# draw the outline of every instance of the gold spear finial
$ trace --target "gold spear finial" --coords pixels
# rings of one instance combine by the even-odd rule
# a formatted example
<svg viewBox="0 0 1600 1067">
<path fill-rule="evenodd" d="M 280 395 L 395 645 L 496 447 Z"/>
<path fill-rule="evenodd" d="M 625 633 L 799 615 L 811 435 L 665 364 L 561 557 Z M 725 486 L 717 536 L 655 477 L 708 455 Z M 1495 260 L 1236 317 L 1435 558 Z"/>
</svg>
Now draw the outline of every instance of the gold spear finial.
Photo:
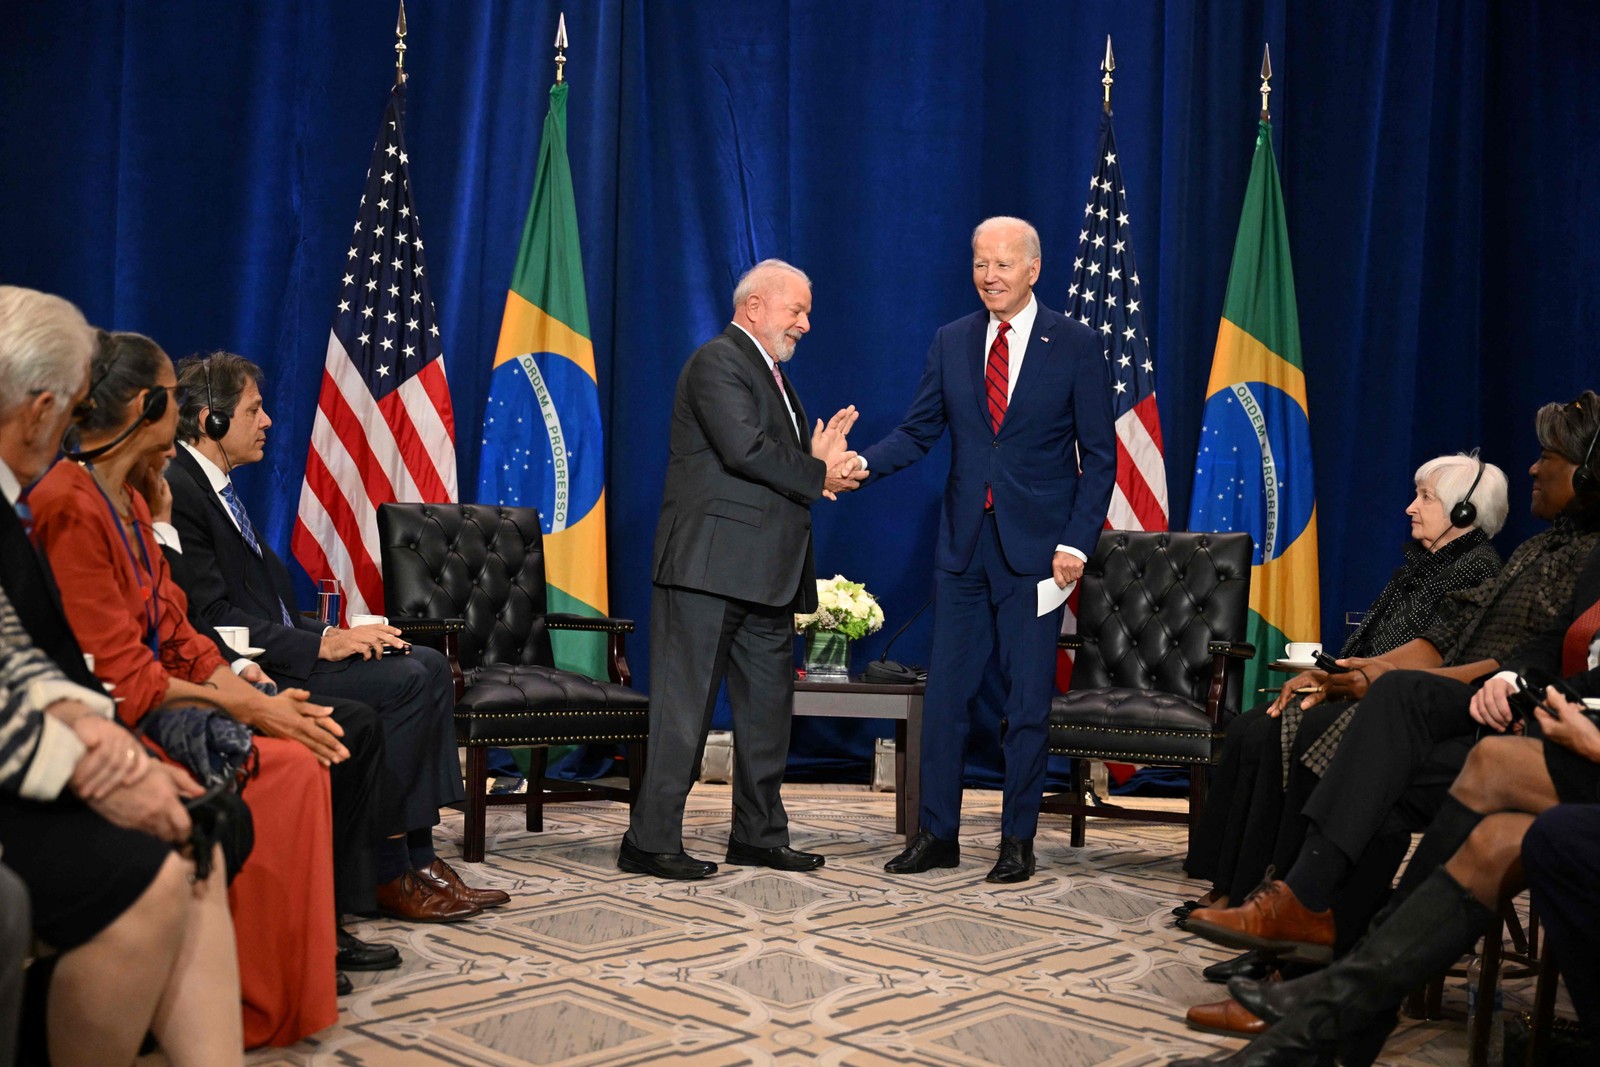
<svg viewBox="0 0 1600 1067">
<path fill-rule="evenodd" d="M 1270 121 L 1269 102 L 1269 97 L 1272 90 L 1269 83 L 1272 76 L 1272 71 L 1270 61 L 1270 45 L 1264 45 L 1264 56 L 1260 76 L 1262 80 L 1260 88 L 1261 98 L 1261 121 Z"/>
<path fill-rule="evenodd" d="M 565 27 L 564 12 L 562 12 L 559 17 L 557 34 L 555 40 L 554 45 L 557 50 L 555 60 L 557 72 L 556 77 L 556 83 L 564 82 L 564 65 L 567 61 L 565 54 L 568 44 L 568 40 Z"/>
<path fill-rule="evenodd" d="M 1106 112 L 1110 113 L 1110 106 L 1111 90 L 1113 83 L 1112 73 L 1115 69 L 1115 65 L 1110 34 L 1107 34 L 1105 55 L 1100 67 L 1104 75 L 1101 80 L 1104 91 L 1103 107 Z"/>
<path fill-rule="evenodd" d="M 403 0 L 400 0 L 398 20 L 396 30 L 397 39 L 395 47 L 397 56 L 396 75 L 396 85 L 403 85 L 408 78 L 404 70 L 404 56 L 407 46 L 404 39 L 407 33 L 407 28 Z"/>
</svg>

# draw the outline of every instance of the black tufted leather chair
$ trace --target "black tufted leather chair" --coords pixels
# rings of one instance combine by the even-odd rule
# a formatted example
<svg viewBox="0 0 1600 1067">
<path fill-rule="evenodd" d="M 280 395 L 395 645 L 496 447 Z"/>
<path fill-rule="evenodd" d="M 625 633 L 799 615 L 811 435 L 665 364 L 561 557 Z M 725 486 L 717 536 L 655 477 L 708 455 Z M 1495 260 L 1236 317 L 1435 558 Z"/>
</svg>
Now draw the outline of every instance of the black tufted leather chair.
<svg viewBox="0 0 1600 1067">
<path fill-rule="evenodd" d="M 1191 835 L 1203 809 L 1207 770 L 1222 734 L 1221 721 L 1239 710 L 1243 662 L 1255 654 L 1245 641 L 1252 547 L 1249 534 L 1105 531 L 1080 580 L 1077 633 L 1061 637 L 1061 647 L 1077 650 L 1070 691 L 1054 698 L 1050 715 L 1049 752 L 1073 757 L 1072 791 L 1045 796 L 1043 810 L 1071 815 L 1071 845 L 1082 847 L 1086 816 L 1189 824 Z M 1086 801 L 1086 759 L 1186 765 L 1191 769 L 1188 815 Z"/>
<path fill-rule="evenodd" d="M 378 520 L 387 614 L 409 639 L 438 644 L 450 658 L 457 679 L 456 734 L 467 753 L 464 858 L 472 863 L 483 860 L 487 805 L 525 803 L 529 831 L 543 830 L 542 811 L 545 800 L 612 799 L 633 802 L 642 773 L 648 725 L 648 696 L 631 689 L 623 642 L 635 625 L 629 620 L 548 613 L 541 522 L 536 508 L 414 503 L 381 505 Z M 589 742 L 626 743 L 630 785 L 625 789 L 595 784 L 577 787 L 545 777 L 547 746 Z M 550 630 L 596 631 L 608 634 L 610 682 L 602 682 L 553 667 Z M 489 747 L 534 747 L 529 787 L 525 795 L 485 795 Z"/>
</svg>

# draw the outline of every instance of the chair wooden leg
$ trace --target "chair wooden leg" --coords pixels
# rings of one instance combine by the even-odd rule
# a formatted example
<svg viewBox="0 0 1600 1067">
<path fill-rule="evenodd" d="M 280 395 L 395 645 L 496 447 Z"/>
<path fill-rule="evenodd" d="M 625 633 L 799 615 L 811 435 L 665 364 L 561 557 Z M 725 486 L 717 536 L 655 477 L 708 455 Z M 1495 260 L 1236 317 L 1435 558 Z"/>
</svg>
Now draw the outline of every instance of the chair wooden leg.
<svg viewBox="0 0 1600 1067">
<path fill-rule="evenodd" d="M 545 796 L 545 779 L 548 766 L 548 748 L 540 747 L 530 750 L 530 765 L 528 775 L 528 787 L 525 796 L 525 821 L 526 829 L 531 832 L 542 832 L 544 828 L 543 811 Z"/>
<path fill-rule="evenodd" d="M 1085 838 L 1086 818 L 1082 810 L 1088 783 L 1086 762 L 1082 758 L 1074 757 L 1072 761 L 1072 786 L 1074 801 L 1077 806 L 1072 812 L 1070 826 L 1070 846 L 1076 848 L 1085 847 Z"/>
<path fill-rule="evenodd" d="M 1559 980 L 1557 965 L 1547 946 L 1545 955 L 1541 958 L 1536 986 L 1532 1025 L 1529 1036 L 1526 1063 L 1527 1067 L 1536 1067 L 1544 1062 L 1547 1044 L 1554 1018 L 1554 1010 Z"/>
<path fill-rule="evenodd" d="M 467 748 L 467 771 L 464 786 L 467 805 L 464 822 L 463 843 L 463 857 L 468 862 L 482 862 L 486 845 L 486 825 L 487 801 L 485 786 L 488 779 L 488 748 L 473 746 Z"/>
<path fill-rule="evenodd" d="M 1488 1064 L 1494 999 L 1498 984 L 1503 950 L 1504 920 L 1502 915 L 1485 935 L 1477 985 L 1473 993 L 1476 1005 L 1473 1015 L 1473 1024 L 1469 1036 L 1468 1067 L 1484 1067 Z"/>
</svg>

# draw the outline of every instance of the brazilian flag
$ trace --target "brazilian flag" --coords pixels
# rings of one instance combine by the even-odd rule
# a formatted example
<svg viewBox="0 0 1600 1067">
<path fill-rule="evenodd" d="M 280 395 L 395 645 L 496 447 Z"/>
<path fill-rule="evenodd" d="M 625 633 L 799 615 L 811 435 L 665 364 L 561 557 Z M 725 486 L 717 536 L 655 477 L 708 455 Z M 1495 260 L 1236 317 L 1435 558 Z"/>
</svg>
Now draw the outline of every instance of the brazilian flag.
<svg viewBox="0 0 1600 1067">
<path fill-rule="evenodd" d="M 538 508 L 542 520 L 549 611 L 603 616 L 608 610 L 604 492 L 604 450 L 597 381 L 582 268 L 573 184 L 568 160 L 566 126 L 567 82 L 557 82 L 550 90 L 550 105 L 544 124 L 532 198 L 506 303 L 485 412 L 476 501 Z M 603 679 L 606 675 L 604 635 L 571 632 L 551 634 L 557 666 Z"/>
<path fill-rule="evenodd" d="M 1282 657 L 1286 641 L 1317 641 L 1320 617 L 1318 551 L 1313 471 L 1306 391 L 1290 253 L 1282 195 L 1272 147 L 1270 122 L 1261 120 L 1230 272 L 1204 412 L 1188 529 L 1250 532 L 1255 544 L 1249 600 L 1249 639 L 1259 652 L 1245 672 L 1246 693 L 1268 684 L 1265 663 Z"/>
</svg>

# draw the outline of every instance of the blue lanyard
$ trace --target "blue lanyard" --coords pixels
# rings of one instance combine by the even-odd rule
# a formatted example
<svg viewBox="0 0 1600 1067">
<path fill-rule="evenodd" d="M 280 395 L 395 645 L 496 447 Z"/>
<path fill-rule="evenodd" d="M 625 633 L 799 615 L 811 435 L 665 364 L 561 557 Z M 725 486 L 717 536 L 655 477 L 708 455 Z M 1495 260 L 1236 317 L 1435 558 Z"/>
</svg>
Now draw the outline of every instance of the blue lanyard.
<svg viewBox="0 0 1600 1067">
<path fill-rule="evenodd" d="M 114 526 L 118 533 L 135 574 L 143 600 L 146 619 L 146 631 L 144 639 L 154 658 L 160 662 L 159 616 L 156 606 L 156 585 L 153 567 L 142 538 L 138 539 L 140 555 L 143 559 L 144 567 L 142 571 L 134 554 L 122 521 L 109 497 L 94 476 L 94 468 L 92 462 L 83 465 L 91 473 L 91 480 L 107 506 Z M 144 578 L 148 575 L 150 579 L 150 588 L 146 591 Z M 137 536 L 137 522 L 134 529 Z"/>
</svg>

